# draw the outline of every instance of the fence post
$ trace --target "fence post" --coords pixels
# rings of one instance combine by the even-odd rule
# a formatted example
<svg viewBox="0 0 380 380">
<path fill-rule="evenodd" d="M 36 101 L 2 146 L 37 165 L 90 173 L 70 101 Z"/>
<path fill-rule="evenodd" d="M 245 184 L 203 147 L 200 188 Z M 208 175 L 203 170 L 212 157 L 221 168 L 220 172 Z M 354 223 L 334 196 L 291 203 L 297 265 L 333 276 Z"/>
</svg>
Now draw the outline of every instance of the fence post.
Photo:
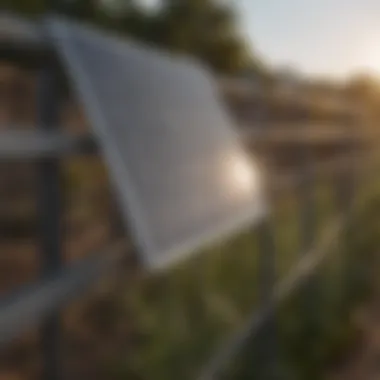
<svg viewBox="0 0 380 380">
<path fill-rule="evenodd" d="M 276 257 L 275 234 L 272 216 L 268 215 L 261 223 L 257 230 L 259 254 L 258 261 L 258 310 L 273 310 L 270 314 L 268 319 L 258 334 L 253 345 L 253 351 L 254 359 L 249 372 L 248 378 L 271 380 L 277 379 L 278 365 L 278 350 L 276 316 L 274 313 L 273 302 L 274 292 L 276 280 Z M 264 103 L 259 107 L 260 117 L 260 121 L 263 128 L 270 128 L 269 112 Z M 268 202 L 272 202 L 273 198 L 273 194 L 269 190 Z"/>
<path fill-rule="evenodd" d="M 344 316 L 349 309 L 351 304 L 353 292 L 352 289 L 355 285 L 352 277 L 356 268 L 353 267 L 353 262 L 352 251 L 350 244 L 352 230 L 351 225 L 351 216 L 354 194 L 354 190 L 355 172 L 354 168 L 355 164 L 355 151 L 356 145 L 354 139 L 355 135 L 354 134 L 355 127 L 351 125 L 348 125 L 348 137 L 343 146 L 343 153 L 347 158 L 343 169 L 338 178 L 338 186 L 337 193 L 339 210 L 348 220 L 346 227 L 343 232 L 342 241 L 342 251 L 344 252 L 343 267 L 343 289 L 342 312 Z"/>
<path fill-rule="evenodd" d="M 299 169 L 300 179 L 299 188 L 300 210 L 300 250 L 301 254 L 306 254 L 311 248 L 315 239 L 317 227 L 315 209 L 316 188 L 317 184 L 316 185 L 313 158 L 313 154 L 310 147 L 301 142 L 299 148 Z M 308 304 L 305 308 L 309 309 Z"/>
<path fill-rule="evenodd" d="M 299 142 L 298 153 L 298 161 L 297 165 L 299 170 L 299 188 L 298 192 L 300 209 L 299 222 L 300 244 L 300 252 L 302 256 L 309 253 L 315 241 L 318 227 L 317 223 L 315 202 L 317 194 L 315 168 L 312 147 L 308 145 L 309 140 L 307 136 L 306 143 L 303 139 Z M 300 290 L 300 326 L 301 326 L 299 339 L 301 344 L 300 347 L 305 363 L 309 360 L 313 361 L 314 356 L 313 351 L 314 343 L 318 335 L 319 329 L 319 311 L 320 305 L 318 305 L 320 298 L 318 273 L 311 276 Z M 300 128 L 308 130 L 309 126 L 303 124 L 311 122 L 307 112 L 303 121 L 301 120 Z M 314 378 L 318 378 L 317 367 L 315 366 Z"/>
<path fill-rule="evenodd" d="M 41 252 L 41 276 L 45 277 L 50 276 L 60 271 L 62 267 L 61 226 L 61 183 L 59 163 L 58 158 L 46 158 L 39 161 L 38 198 L 38 204 L 40 224 Z M 56 69 L 51 62 L 46 62 L 39 73 L 38 100 L 38 126 L 45 131 L 51 131 L 57 128 L 59 120 L 59 101 L 58 74 Z M 43 375 L 43 379 L 48 380 L 56 380 L 62 378 L 62 369 L 60 363 L 60 351 L 61 345 L 60 332 L 60 314 L 57 312 L 44 321 L 41 331 L 41 340 L 44 364 Z"/>
<path fill-rule="evenodd" d="M 244 350 L 237 359 L 231 373 L 221 379 L 227 378 L 231 379 L 280 380 L 278 364 L 279 364 L 278 353 L 276 317 L 274 313 L 273 296 L 275 285 L 276 276 L 275 265 L 275 249 L 274 230 L 272 225 L 272 221 L 267 215 L 253 233 L 257 234 L 259 251 L 258 264 L 258 302 L 257 309 L 258 313 L 263 313 L 265 319 L 259 330 L 254 333 L 251 340 L 244 342 Z M 230 377 L 232 373 L 234 377 Z"/>
<path fill-rule="evenodd" d="M 255 353 L 257 358 L 256 374 L 255 375 L 258 379 L 273 380 L 278 379 L 278 353 L 277 336 L 276 315 L 274 314 L 273 301 L 274 290 L 276 279 L 276 251 L 274 235 L 274 228 L 271 218 L 266 217 L 258 229 L 259 239 L 259 263 L 258 268 L 259 274 L 258 278 L 259 282 L 259 309 L 264 310 L 268 309 L 273 310 L 270 314 L 262 329 L 258 334 L 258 336 Z"/>
</svg>

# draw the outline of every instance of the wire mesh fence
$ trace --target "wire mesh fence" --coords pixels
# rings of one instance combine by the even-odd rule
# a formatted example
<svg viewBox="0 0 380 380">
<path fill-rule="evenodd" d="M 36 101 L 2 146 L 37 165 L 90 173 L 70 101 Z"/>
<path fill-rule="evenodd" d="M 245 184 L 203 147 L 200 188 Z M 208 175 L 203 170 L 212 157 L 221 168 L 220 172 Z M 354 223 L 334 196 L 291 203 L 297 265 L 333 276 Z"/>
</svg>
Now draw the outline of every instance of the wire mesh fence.
<svg viewBox="0 0 380 380">
<path fill-rule="evenodd" d="M 354 221 L 362 198 L 357 194 L 372 181 L 376 159 L 372 156 L 376 143 L 364 145 L 355 133 L 360 128 L 359 123 L 338 135 L 323 140 L 318 146 L 339 145 L 339 152 L 334 159 L 322 160 L 318 155 L 313 133 L 301 132 L 302 138 L 294 137 L 289 145 L 296 163 L 287 174 L 283 170 L 269 171 L 266 190 L 270 196 L 272 211 L 250 235 L 254 236 L 257 246 L 257 263 L 248 269 L 257 269 L 251 276 L 258 281 L 248 299 L 254 309 L 248 318 L 239 318 L 239 327 L 231 329 L 226 341 L 220 341 L 214 355 L 204 366 L 200 374 L 201 380 L 225 378 L 260 379 L 284 378 L 286 371 L 282 366 L 283 356 L 281 325 L 289 317 L 285 305 L 297 295 L 295 308 L 303 321 L 301 326 L 310 343 L 329 326 L 318 317 L 321 313 L 319 299 L 324 297 L 325 277 L 321 269 L 335 254 L 337 241 L 341 242 L 341 254 L 337 265 L 341 278 L 339 301 L 344 314 L 355 297 L 352 276 L 356 272 L 358 261 L 351 251 Z M 18 82 L 15 92 L 16 100 L 2 121 L 10 127 L 1 129 L 0 142 L 0 158 L 9 168 L 13 161 L 27 161 L 22 174 L 29 175 L 33 166 L 34 188 L 26 192 L 37 194 L 36 207 L 29 213 L 39 220 L 36 229 L 40 246 L 35 277 L 36 283 L 6 296 L 0 305 L 0 345 L 4 347 L 29 328 L 36 325 L 41 325 L 41 348 L 44 361 L 43 378 L 58 379 L 62 374 L 61 310 L 84 290 L 118 266 L 130 249 L 124 241 L 112 244 L 101 252 L 67 264 L 64 252 L 63 213 L 65 183 L 62 177 L 62 161 L 70 156 L 95 155 L 98 149 L 91 138 L 69 134 L 60 127 L 60 106 L 62 99 L 60 72 L 54 59 L 45 59 L 48 50 L 44 39 L 32 25 L 14 30 L 15 24 L 8 24 L 9 35 L 7 41 L 12 41 L 1 49 L 4 62 L 30 58 L 31 46 L 35 45 L 37 60 L 40 64 L 35 83 L 37 110 L 35 114 L 30 110 L 31 118 L 38 127 L 27 131 L 14 131 L 13 124 L 20 124 L 18 117 L 27 113 L 21 109 L 23 92 Z M 279 144 L 280 134 L 270 136 L 242 133 L 243 139 L 248 146 L 257 138 L 263 146 Z M 22 187 L 14 174 L 9 177 L 2 177 L 1 184 L 4 188 L 4 198 L 14 191 L 6 186 Z M 286 207 L 289 192 L 294 196 L 292 221 L 283 219 L 280 208 Z M 328 205 L 319 202 L 327 192 L 330 196 Z M 292 250 L 293 260 L 289 260 L 289 254 L 281 254 L 284 249 Z M 307 342 L 304 347 L 293 348 L 298 352 L 307 349 Z M 2 100 L 9 90 L 3 86 Z M 33 41 L 24 41 L 25 32 Z M 25 42 L 29 47 L 24 57 Z M 278 231 L 278 224 L 287 228 Z M 116 214 L 106 216 L 112 221 Z M 2 205 L 2 213 L 7 207 Z"/>
</svg>

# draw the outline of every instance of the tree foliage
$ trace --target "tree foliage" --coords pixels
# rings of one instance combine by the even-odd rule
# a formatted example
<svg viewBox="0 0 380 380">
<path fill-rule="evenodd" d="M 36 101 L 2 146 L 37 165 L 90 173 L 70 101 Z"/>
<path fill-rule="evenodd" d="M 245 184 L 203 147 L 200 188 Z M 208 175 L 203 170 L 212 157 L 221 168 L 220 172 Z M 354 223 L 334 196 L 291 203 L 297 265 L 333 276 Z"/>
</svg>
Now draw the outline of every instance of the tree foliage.
<svg viewBox="0 0 380 380">
<path fill-rule="evenodd" d="M 230 4 L 216 0 L 161 0 L 154 10 L 147 9 L 137 0 L 57 0 L 49 2 L 59 10 L 73 17 L 88 21 L 129 35 L 137 39 L 156 44 L 164 48 L 194 56 L 218 72 L 231 73 L 239 73 L 245 70 L 257 71 L 261 66 L 259 61 L 250 53 L 245 40 L 239 30 L 238 19 L 236 9 Z M 34 15 L 42 13 L 47 8 L 48 0 L 4 0 L 6 7 L 25 14 Z"/>
<path fill-rule="evenodd" d="M 14 11 L 22 14 L 31 15 L 37 15 L 44 11 L 46 7 L 46 0 L 3 0 L 2 3 L 2 8 L 6 8 L 5 9 Z"/>
<path fill-rule="evenodd" d="M 376 99 L 379 99 L 380 94 L 379 90 L 380 88 L 379 83 L 376 78 L 366 74 L 358 74 L 349 79 L 345 89 L 348 96 L 354 100 L 359 101 L 370 102 Z"/>
<path fill-rule="evenodd" d="M 236 13 L 232 7 L 228 5 L 221 5 L 212 0 L 163 0 L 162 7 L 158 15 L 158 32 L 159 40 L 157 42 L 174 50 L 187 53 L 197 57 L 218 71 L 227 72 L 232 72 L 241 70 L 249 65 L 249 60 L 248 51 L 245 42 L 238 32 Z"/>
</svg>

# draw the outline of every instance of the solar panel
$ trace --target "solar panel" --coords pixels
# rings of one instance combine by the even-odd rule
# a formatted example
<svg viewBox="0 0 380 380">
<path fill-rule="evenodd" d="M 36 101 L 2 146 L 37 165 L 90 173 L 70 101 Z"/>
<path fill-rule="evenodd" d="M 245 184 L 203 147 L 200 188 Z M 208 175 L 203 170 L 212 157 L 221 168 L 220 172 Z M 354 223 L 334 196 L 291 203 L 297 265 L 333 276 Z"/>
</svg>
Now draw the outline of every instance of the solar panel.
<svg viewBox="0 0 380 380">
<path fill-rule="evenodd" d="M 62 19 L 53 18 L 48 23 L 56 47 L 65 64 L 69 77 L 74 84 L 92 125 L 106 159 L 120 198 L 122 210 L 132 231 L 138 250 L 149 267 L 154 268 L 164 267 L 222 236 L 233 233 L 255 221 L 264 213 L 264 205 L 260 191 L 260 181 L 257 167 L 243 150 L 227 116 L 218 100 L 217 87 L 208 73 L 197 64 L 184 58 L 171 55 Z"/>
</svg>

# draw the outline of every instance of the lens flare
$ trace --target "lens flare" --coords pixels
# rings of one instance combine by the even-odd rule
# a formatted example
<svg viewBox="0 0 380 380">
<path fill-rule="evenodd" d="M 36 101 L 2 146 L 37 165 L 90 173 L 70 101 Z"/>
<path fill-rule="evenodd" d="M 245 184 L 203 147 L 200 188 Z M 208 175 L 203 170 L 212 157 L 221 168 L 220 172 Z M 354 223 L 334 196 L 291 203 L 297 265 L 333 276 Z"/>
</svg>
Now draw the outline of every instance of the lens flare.
<svg viewBox="0 0 380 380">
<path fill-rule="evenodd" d="M 259 184 L 258 171 L 251 163 L 246 157 L 238 155 L 231 157 L 228 161 L 227 175 L 230 186 L 233 191 L 243 194 L 251 194 L 257 190 Z"/>
</svg>

